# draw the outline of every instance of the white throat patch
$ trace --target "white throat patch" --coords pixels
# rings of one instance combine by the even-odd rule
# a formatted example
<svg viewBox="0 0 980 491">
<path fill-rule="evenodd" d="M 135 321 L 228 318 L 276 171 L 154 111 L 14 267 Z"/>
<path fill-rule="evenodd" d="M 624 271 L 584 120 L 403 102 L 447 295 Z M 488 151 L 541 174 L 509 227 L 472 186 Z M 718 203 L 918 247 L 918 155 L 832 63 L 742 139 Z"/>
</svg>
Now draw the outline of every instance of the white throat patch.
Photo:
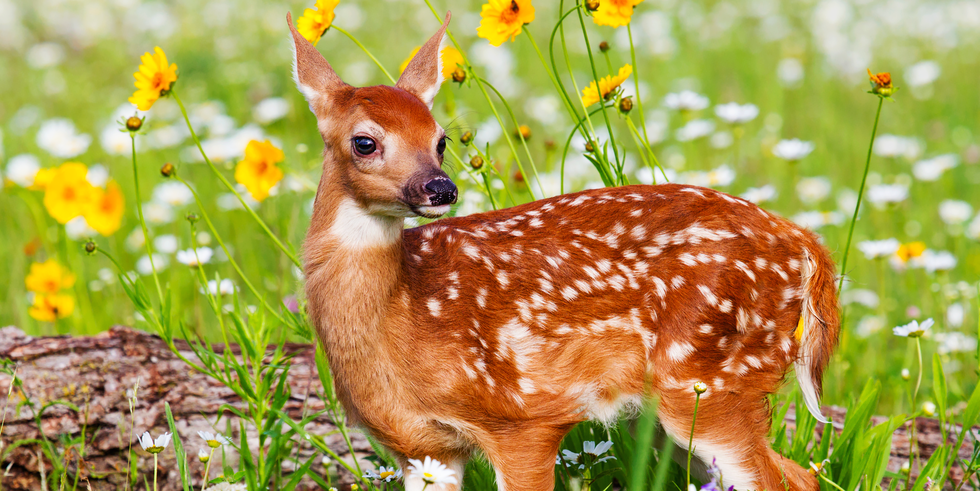
<svg viewBox="0 0 980 491">
<path fill-rule="evenodd" d="M 379 216 L 367 213 L 365 209 L 357 204 L 354 200 L 348 198 L 341 201 L 329 233 L 334 238 L 338 240 L 343 248 L 357 249 L 387 246 L 395 243 L 399 238 L 403 228 L 403 218 Z"/>
</svg>

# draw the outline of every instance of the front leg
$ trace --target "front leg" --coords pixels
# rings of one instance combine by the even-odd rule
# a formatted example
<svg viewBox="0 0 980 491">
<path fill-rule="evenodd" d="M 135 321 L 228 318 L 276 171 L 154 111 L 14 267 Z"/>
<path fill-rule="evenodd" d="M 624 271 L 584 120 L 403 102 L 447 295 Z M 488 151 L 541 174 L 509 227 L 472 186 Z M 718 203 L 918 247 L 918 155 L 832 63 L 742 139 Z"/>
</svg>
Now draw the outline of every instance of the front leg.
<svg viewBox="0 0 980 491">
<path fill-rule="evenodd" d="M 552 491 L 555 485 L 554 472 L 556 458 L 561 440 L 572 426 L 553 427 L 549 426 L 528 426 L 522 430 L 501 432 L 493 435 L 492 441 L 483 443 L 482 447 L 495 470 L 498 491 Z"/>
</svg>

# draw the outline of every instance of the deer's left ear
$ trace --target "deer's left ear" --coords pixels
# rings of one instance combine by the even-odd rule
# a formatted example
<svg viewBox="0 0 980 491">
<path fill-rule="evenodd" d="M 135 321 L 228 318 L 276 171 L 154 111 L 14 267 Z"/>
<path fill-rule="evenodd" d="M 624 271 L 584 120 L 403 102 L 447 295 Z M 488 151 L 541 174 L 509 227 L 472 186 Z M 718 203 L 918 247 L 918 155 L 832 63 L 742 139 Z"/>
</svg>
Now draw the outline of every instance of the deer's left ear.
<svg viewBox="0 0 980 491">
<path fill-rule="evenodd" d="M 442 62 L 440 50 L 445 33 L 451 18 L 451 12 L 447 12 L 444 22 L 440 28 L 419 50 L 409 63 L 397 82 L 396 87 L 403 89 L 415 95 L 431 109 L 435 98 L 443 81 L 442 70 Z"/>
</svg>

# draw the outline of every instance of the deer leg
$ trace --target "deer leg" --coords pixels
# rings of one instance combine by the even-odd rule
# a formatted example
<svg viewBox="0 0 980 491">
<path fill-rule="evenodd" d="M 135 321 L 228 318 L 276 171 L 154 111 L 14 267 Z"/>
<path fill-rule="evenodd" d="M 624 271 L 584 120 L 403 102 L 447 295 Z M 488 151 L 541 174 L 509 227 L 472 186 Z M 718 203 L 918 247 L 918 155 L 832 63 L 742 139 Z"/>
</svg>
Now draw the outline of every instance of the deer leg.
<svg viewBox="0 0 980 491">
<path fill-rule="evenodd" d="M 556 458 L 561 440 L 572 426 L 557 428 L 549 426 L 537 427 L 529 425 L 521 431 L 511 431 L 493 435 L 492 440 L 482 447 L 496 472 L 498 491 L 549 491 L 555 488 L 554 471 Z"/>
<path fill-rule="evenodd" d="M 693 440 L 694 454 L 705 464 L 714 464 L 721 470 L 724 487 L 733 486 L 739 490 L 751 489 L 773 491 L 814 491 L 820 488 L 815 478 L 794 462 L 781 456 L 772 450 L 767 439 L 770 426 L 770 413 L 764 394 L 753 391 L 732 392 L 712 389 L 703 394 L 699 402 Z M 695 395 L 693 391 L 672 390 L 663 392 L 659 413 L 664 430 L 679 447 L 686 458 L 694 411 Z"/>
</svg>

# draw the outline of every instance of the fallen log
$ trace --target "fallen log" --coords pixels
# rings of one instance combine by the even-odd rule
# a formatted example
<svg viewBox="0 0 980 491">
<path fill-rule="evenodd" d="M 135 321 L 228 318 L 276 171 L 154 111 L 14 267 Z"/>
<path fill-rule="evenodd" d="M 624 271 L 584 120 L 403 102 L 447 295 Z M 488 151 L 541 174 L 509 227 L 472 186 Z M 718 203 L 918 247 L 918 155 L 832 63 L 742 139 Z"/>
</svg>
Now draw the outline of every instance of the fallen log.
<svg viewBox="0 0 980 491">
<path fill-rule="evenodd" d="M 15 391 L 4 408 L 5 425 L 0 436 L 0 469 L 2 473 L 1 490 L 41 490 L 42 469 L 49 476 L 53 464 L 39 452 L 38 444 L 16 445 L 18 441 L 39 439 L 42 432 L 63 451 L 81 438 L 85 441 L 83 456 L 76 449 L 62 454 L 71 476 L 79 472 L 80 481 L 94 491 L 124 489 L 130 444 L 134 448 L 140 475 L 152 473 L 153 457 L 140 449 L 134 435 L 147 431 L 156 436 L 168 430 L 163 403 L 170 403 L 180 437 L 187 448 L 195 488 L 200 489 L 204 467 L 193 457 L 201 443 L 197 431 L 223 432 L 227 427 L 238 442 L 238 419 L 226 411 L 216 429 L 213 425 L 223 404 L 241 408 L 241 401 L 233 392 L 216 381 L 187 367 L 158 336 L 120 326 L 92 337 L 54 337 L 34 338 L 13 327 L 0 328 L 0 359 L 14 363 L 25 391 Z M 315 370 L 313 347 L 303 344 L 288 344 L 284 349 L 295 356 L 288 377 L 292 397 L 285 409 L 295 420 L 324 408 L 322 401 L 315 395 L 323 391 Z M 328 446 L 344 460 L 363 459 L 371 454 L 371 446 L 361 434 L 352 432 L 353 457 L 333 421 L 321 414 L 305 429 L 312 434 L 325 435 Z M 923 463 L 943 441 L 938 420 L 918 417 L 916 424 Z M 158 466 L 160 490 L 171 491 L 182 489 L 173 451 L 161 452 Z M 897 473 L 910 457 L 907 427 L 895 431 L 888 469 Z M 343 490 L 355 481 L 336 461 L 315 466 L 316 472 Z M 67 400 L 79 408 L 78 412 L 64 405 L 54 405 L 42 412 L 39 429 L 31 409 L 17 403 L 28 397 L 37 409 L 50 401 Z M 842 429 L 846 409 L 830 406 L 824 410 L 838 432 Z M 311 445 L 301 441 L 297 452 L 301 462 L 315 454 Z M 8 394 L 12 377 L 0 373 L 0 397 Z M 137 380 L 141 381 L 135 410 L 130 412 L 129 397 Z M 968 460 L 973 443 L 972 435 L 959 450 L 960 457 Z M 789 410 L 785 421 L 790 433 L 795 431 L 795 411 Z M 177 347 L 188 360 L 195 357 L 186 343 L 178 342 Z M 238 469 L 237 454 L 233 450 L 225 454 L 231 467 Z M 962 470 L 954 466 L 950 486 L 962 479 Z M 307 478 L 298 489 L 320 489 Z M 221 456 L 216 453 L 212 469 L 221 469 Z M 247 430 L 247 441 L 256 442 L 255 429 Z M 814 434 L 817 442 L 824 428 L 821 423 Z M 226 348 L 218 343 L 212 348 L 220 354 Z M 874 424 L 884 421 L 885 417 L 873 417 Z M 234 345 L 227 348 L 238 352 Z"/>
</svg>

